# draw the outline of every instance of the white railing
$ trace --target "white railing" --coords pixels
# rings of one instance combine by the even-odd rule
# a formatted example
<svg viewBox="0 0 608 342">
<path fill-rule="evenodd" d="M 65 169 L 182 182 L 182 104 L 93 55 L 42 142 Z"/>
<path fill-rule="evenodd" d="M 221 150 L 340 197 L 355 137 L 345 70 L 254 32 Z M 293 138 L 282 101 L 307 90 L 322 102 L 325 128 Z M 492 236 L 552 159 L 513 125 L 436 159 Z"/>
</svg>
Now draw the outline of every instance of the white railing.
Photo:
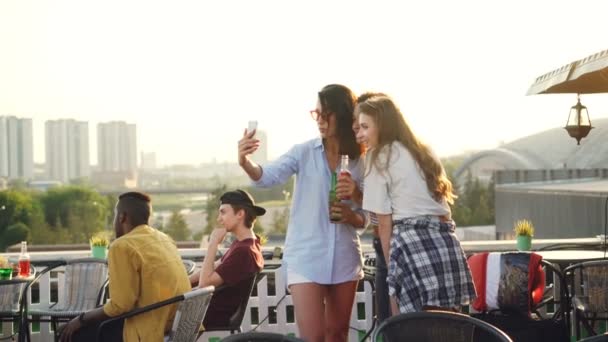
<svg viewBox="0 0 608 342">
<path fill-rule="evenodd" d="M 274 269 L 265 269 L 260 280 L 257 285 L 257 295 L 251 297 L 242 325 L 242 330 L 246 332 L 256 328 L 256 331 L 273 332 L 298 335 L 296 323 L 288 320 L 288 307 L 293 305 L 291 297 L 286 291 L 286 286 L 281 267 Z M 350 323 L 349 341 L 359 341 L 362 334 L 370 329 L 372 325 L 373 309 L 372 287 L 368 282 L 363 282 L 363 292 L 357 292 L 352 311 Z M 28 297 L 30 302 L 28 306 L 33 309 L 51 303 L 51 287 L 56 288 L 62 284 L 62 273 L 51 272 L 53 277 L 48 273 L 41 277 L 38 283 L 31 288 Z M 476 242 L 462 242 L 463 247 L 468 254 L 481 251 L 499 251 L 514 250 L 515 241 L 476 241 Z M 89 257 L 89 251 L 64 251 L 60 252 L 36 252 L 30 253 L 33 265 L 43 260 L 56 260 Z M 41 322 L 38 330 L 31 332 L 32 342 L 40 342 L 53 341 L 53 335 L 51 330 L 50 323 Z M 548 245 L 564 243 L 569 244 L 576 243 L 582 245 L 591 244 L 597 244 L 598 239 L 570 239 L 566 240 L 535 240 L 534 247 L 538 248 Z M 183 258 L 201 260 L 203 256 L 203 251 L 199 249 L 179 249 Z M 198 342 L 207 341 L 211 342 L 218 341 L 229 333 L 217 332 L 209 332 L 202 335 Z M 1 338 L 11 335 L 13 330 L 10 322 L 3 322 Z M 269 291 L 269 279 L 274 275 L 274 291 Z M 252 322 L 252 309 L 257 312 L 257 322 Z M 16 258 L 17 254 L 2 254 L 11 258 Z M 32 294 L 40 301 L 31 303 Z M 371 251 L 371 246 L 365 245 L 363 251 Z M 365 313 L 363 319 L 358 317 L 360 310 Z M 270 313 L 275 320 L 265 319 Z M 58 296 L 63 293 L 62 289 L 58 288 Z M 281 262 L 272 260 L 275 264 Z"/>
<path fill-rule="evenodd" d="M 281 266 L 277 268 L 264 270 L 257 284 L 256 294 L 251 297 L 241 326 L 244 333 L 253 329 L 262 332 L 272 332 L 298 335 L 297 327 L 294 321 L 288 321 L 288 308 L 294 304 L 287 290 Z M 364 281 L 363 292 L 357 292 L 352 312 L 350 326 L 349 341 L 358 341 L 360 334 L 364 334 L 372 325 L 372 289 L 370 283 Z M 63 282 L 63 272 L 50 272 L 43 275 L 36 284 L 31 287 L 28 293 L 28 308 L 33 309 L 53 303 L 51 296 L 51 288 L 57 289 L 57 295 L 61 296 L 64 292 L 61 287 Z M 51 255 L 55 260 L 77 258 L 89 256 L 87 252 L 68 251 L 47 253 L 43 256 L 32 253 L 32 263 L 36 265 L 36 259 L 49 261 Z M 39 328 L 31 332 L 32 342 L 40 342 L 53 341 L 53 334 L 50 323 L 40 321 Z M 229 334 L 229 332 L 218 332 L 206 332 L 199 338 L 199 342 L 207 341 L 211 342 L 218 341 Z M 12 324 L 8 322 L 3 322 L 1 338 L 13 334 Z M 185 258 L 191 257 L 198 252 L 199 256 L 202 251 L 180 250 Z M 365 317 L 361 319 L 357 318 L 360 306 L 364 307 Z M 269 280 L 274 277 L 274 291 L 269 291 Z M 257 322 L 252 322 L 252 310 L 257 312 Z M 32 298 L 39 298 L 37 302 L 32 302 Z M 266 316 L 271 316 L 276 319 L 271 320 Z"/>
</svg>

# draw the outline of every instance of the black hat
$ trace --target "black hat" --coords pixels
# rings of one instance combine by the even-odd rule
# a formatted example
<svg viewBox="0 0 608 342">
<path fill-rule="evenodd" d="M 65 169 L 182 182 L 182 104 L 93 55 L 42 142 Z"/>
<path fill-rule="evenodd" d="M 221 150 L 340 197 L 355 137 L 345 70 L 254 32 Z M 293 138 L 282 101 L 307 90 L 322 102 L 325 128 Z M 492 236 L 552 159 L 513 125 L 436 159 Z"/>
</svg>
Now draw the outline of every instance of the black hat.
<svg viewBox="0 0 608 342">
<path fill-rule="evenodd" d="M 237 190 L 224 193 L 220 198 L 220 204 L 227 204 L 238 205 L 252 208 L 257 216 L 263 216 L 267 211 L 263 208 L 255 205 L 255 203 L 251 195 L 245 191 L 238 189 Z"/>
</svg>

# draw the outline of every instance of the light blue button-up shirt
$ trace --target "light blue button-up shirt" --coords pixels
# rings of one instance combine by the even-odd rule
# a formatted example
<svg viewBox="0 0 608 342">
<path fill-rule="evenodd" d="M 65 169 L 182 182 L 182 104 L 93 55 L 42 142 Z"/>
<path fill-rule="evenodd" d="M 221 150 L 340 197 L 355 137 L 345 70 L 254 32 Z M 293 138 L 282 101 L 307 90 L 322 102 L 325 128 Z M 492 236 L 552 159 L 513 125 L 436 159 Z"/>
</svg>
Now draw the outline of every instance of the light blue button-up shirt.
<svg viewBox="0 0 608 342">
<path fill-rule="evenodd" d="M 331 223 L 329 217 L 329 194 L 331 175 L 321 138 L 317 138 L 295 146 L 275 161 L 263 166 L 262 177 L 253 184 L 259 187 L 268 187 L 285 183 L 293 174 L 297 175 L 286 238 L 283 259 L 283 265 L 316 283 L 323 284 L 336 284 L 363 278 L 360 242 L 353 225 Z M 349 161 L 349 170 L 355 182 L 360 183 L 363 177 L 363 161 L 360 157 L 357 161 Z"/>
</svg>

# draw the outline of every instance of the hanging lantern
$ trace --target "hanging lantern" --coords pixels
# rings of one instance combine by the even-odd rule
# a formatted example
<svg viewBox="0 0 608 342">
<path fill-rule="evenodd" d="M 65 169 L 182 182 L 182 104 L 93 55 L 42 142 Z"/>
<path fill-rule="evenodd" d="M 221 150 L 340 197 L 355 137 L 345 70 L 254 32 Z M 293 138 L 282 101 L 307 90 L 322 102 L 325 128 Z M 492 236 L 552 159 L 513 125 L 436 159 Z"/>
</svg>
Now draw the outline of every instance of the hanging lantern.
<svg viewBox="0 0 608 342">
<path fill-rule="evenodd" d="M 587 108 L 581 104 L 580 99 L 580 94 L 577 94 L 577 104 L 571 107 L 567 123 L 565 127 L 569 135 L 577 140 L 577 145 L 580 145 L 580 140 L 588 135 L 588 134 L 592 128 L 588 113 Z"/>
</svg>

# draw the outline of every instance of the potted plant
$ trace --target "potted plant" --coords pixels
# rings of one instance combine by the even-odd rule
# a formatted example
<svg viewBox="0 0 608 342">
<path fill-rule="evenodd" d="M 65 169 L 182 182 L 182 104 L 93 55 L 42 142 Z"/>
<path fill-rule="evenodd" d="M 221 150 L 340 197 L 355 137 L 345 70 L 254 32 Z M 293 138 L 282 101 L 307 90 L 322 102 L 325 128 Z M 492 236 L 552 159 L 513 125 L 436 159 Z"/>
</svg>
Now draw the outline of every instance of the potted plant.
<svg viewBox="0 0 608 342">
<path fill-rule="evenodd" d="M 109 245 L 109 239 L 106 233 L 102 232 L 98 232 L 91 237 L 89 242 L 91 247 L 92 256 L 95 258 L 106 259 L 107 249 Z"/>
<path fill-rule="evenodd" d="M 523 219 L 525 220 L 520 220 L 516 222 L 514 226 L 514 230 L 516 237 L 517 249 L 520 251 L 527 251 L 531 250 L 532 238 L 534 234 L 534 227 L 531 221 Z"/>
</svg>

